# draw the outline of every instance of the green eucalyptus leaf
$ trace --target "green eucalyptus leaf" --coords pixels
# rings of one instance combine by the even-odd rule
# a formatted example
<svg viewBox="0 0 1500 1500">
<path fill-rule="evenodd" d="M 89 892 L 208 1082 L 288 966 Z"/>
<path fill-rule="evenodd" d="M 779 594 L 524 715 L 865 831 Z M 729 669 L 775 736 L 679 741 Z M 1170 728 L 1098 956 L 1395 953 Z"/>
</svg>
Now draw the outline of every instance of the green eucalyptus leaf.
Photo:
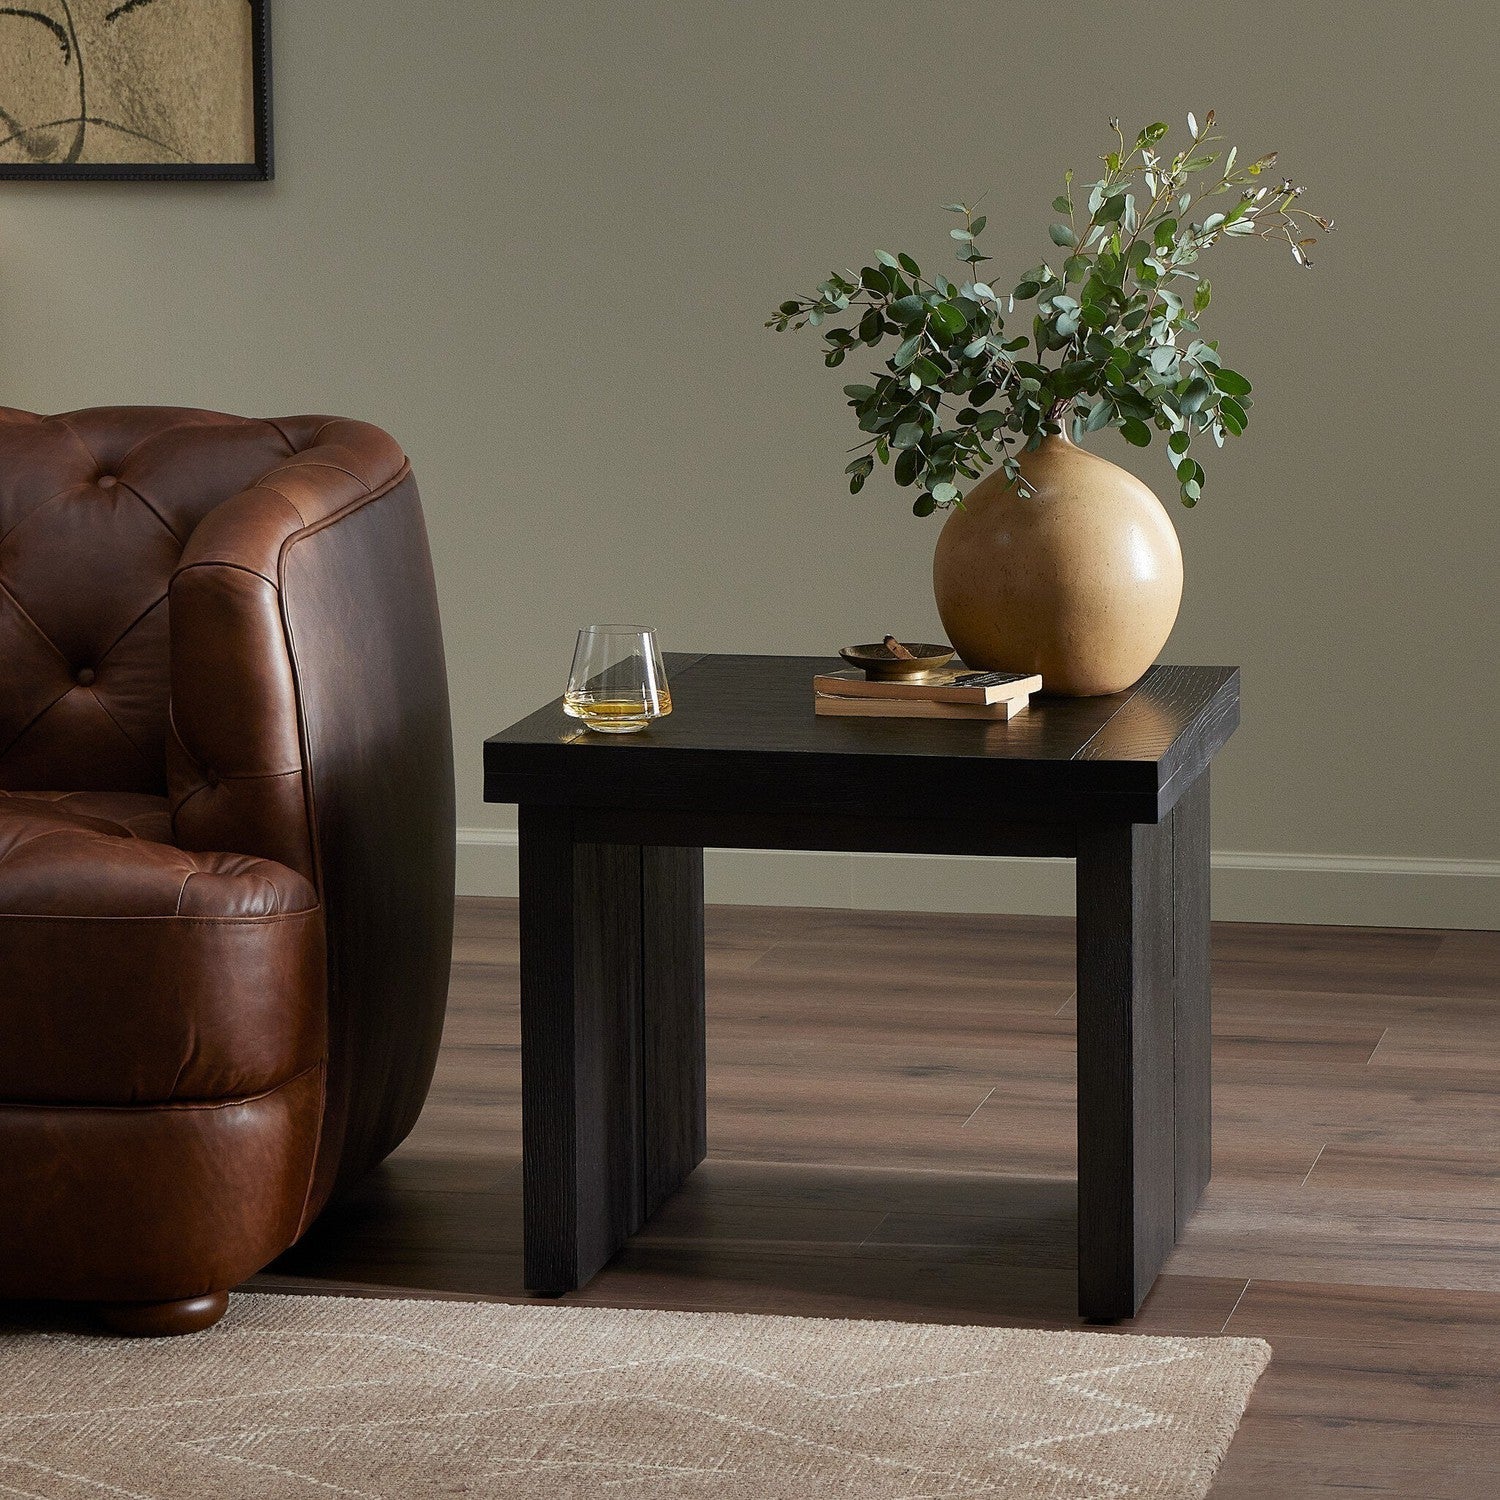
<svg viewBox="0 0 1500 1500">
<path fill-rule="evenodd" d="M 936 502 L 932 494 L 924 493 L 914 501 L 912 506 L 913 514 L 919 517 L 925 517 L 931 515 L 936 508 Z"/>
<path fill-rule="evenodd" d="M 959 492 L 956 486 L 950 482 L 942 482 L 932 486 L 931 495 L 936 504 L 944 506 L 951 504 L 959 498 Z"/>
<path fill-rule="evenodd" d="M 912 277 L 916 278 L 920 276 L 920 266 L 912 257 L 905 253 L 898 253 L 898 260 L 901 267 Z"/>
<path fill-rule="evenodd" d="M 893 447 L 900 449 L 912 449 L 921 443 L 925 435 L 923 427 L 916 422 L 906 422 L 897 428 L 890 440 Z"/>
<path fill-rule="evenodd" d="M 967 319 L 963 311 L 951 302 L 945 302 L 932 309 L 929 315 L 929 326 L 943 338 L 950 338 L 962 332 L 967 325 Z"/>
<path fill-rule="evenodd" d="M 1214 371 L 1213 380 L 1218 389 L 1227 395 L 1237 397 L 1249 394 L 1252 389 L 1251 383 L 1242 375 L 1232 369 L 1220 368 Z"/>
<path fill-rule="evenodd" d="M 1151 431 L 1145 422 L 1136 417 L 1128 416 L 1121 422 L 1121 430 L 1124 437 L 1132 444 L 1139 447 L 1147 447 L 1151 440 Z"/>
<path fill-rule="evenodd" d="M 1126 200 L 1126 193 L 1117 192 L 1104 200 L 1093 213 L 1093 222 L 1098 225 L 1114 223 L 1119 221 L 1124 211 Z"/>
<path fill-rule="evenodd" d="M 1172 434 L 1168 440 L 1168 446 L 1172 453 L 1180 455 L 1186 452 L 1191 442 L 1191 435 L 1185 431 L 1177 431 Z"/>
<path fill-rule="evenodd" d="M 1211 382 L 1201 377 L 1195 377 L 1186 384 L 1179 396 L 1179 404 L 1181 411 L 1187 414 L 1193 414 L 1203 409 L 1214 395 L 1214 387 Z"/>
<path fill-rule="evenodd" d="M 1049 235 L 1053 243 L 1061 247 L 1076 247 L 1078 240 L 1076 234 L 1068 225 L 1055 222 L 1049 226 Z"/>
<path fill-rule="evenodd" d="M 896 483 L 901 487 L 908 487 L 915 481 L 920 461 L 920 454 L 916 448 L 908 448 L 901 451 L 896 459 L 893 472 Z"/>
</svg>

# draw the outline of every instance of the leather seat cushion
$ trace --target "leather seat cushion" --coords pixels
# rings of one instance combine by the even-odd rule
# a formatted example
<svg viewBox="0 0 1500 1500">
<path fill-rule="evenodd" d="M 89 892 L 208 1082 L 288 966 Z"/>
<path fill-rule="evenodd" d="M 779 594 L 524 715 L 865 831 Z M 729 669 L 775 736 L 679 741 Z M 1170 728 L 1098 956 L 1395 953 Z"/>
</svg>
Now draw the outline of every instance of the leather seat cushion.
<svg viewBox="0 0 1500 1500">
<path fill-rule="evenodd" d="M 0 914 L 47 916 L 257 918 L 304 910 L 317 906 L 317 896 L 305 877 L 273 861 L 223 853 L 192 853 L 171 845 L 171 821 L 165 799 L 143 794 L 80 792 L 0 792 Z"/>
<path fill-rule="evenodd" d="M 267 1091 L 320 1064 L 324 1051 L 324 946 L 318 897 L 305 877 L 272 861 L 225 853 L 194 853 L 174 847 L 166 799 L 143 794 L 0 792 L 0 995 L 0 1102 L 113 1105 L 244 1098 Z"/>
</svg>

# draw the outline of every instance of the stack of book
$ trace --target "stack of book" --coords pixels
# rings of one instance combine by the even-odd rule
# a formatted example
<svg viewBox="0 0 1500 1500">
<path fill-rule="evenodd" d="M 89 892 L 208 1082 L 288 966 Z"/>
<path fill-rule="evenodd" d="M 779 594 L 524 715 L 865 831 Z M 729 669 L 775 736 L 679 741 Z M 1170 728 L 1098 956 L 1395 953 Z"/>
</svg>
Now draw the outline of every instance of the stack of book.
<svg viewBox="0 0 1500 1500">
<path fill-rule="evenodd" d="M 1040 675 L 976 672 L 960 669 L 930 672 L 919 680 L 873 680 L 860 671 L 838 671 L 814 676 L 816 714 L 823 716 L 863 716 L 960 719 L 1005 722 L 1027 707 L 1030 695 L 1043 687 Z"/>
</svg>

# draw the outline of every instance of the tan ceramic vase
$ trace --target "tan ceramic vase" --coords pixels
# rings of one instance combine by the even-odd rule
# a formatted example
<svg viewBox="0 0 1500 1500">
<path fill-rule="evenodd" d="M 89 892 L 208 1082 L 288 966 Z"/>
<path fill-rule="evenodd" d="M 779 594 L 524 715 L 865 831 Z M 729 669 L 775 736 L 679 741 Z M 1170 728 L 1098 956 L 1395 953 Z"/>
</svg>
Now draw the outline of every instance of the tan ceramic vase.
<svg viewBox="0 0 1500 1500">
<path fill-rule="evenodd" d="M 953 509 L 940 535 L 933 562 L 937 607 L 950 641 L 970 668 L 1041 673 L 1046 693 L 1073 696 L 1105 695 L 1127 689 L 1145 673 L 1168 638 L 1179 608 L 1183 582 L 1182 556 L 1174 526 L 1153 492 L 1133 475 L 1056 435 L 1020 458 L 1022 473 L 1034 492 L 1024 498 L 998 467 Z"/>
</svg>

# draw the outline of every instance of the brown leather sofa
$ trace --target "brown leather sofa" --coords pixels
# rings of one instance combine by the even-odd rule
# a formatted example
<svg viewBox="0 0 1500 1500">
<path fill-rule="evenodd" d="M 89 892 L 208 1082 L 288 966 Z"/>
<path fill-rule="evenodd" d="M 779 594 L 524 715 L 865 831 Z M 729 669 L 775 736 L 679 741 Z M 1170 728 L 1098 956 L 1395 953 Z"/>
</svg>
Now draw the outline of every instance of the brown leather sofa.
<svg viewBox="0 0 1500 1500">
<path fill-rule="evenodd" d="M 185 1332 L 211 1324 L 226 1308 L 228 1290 L 296 1241 L 337 1187 L 384 1157 L 410 1131 L 426 1095 L 441 1031 L 451 947 L 455 813 L 447 690 L 432 572 L 416 485 L 402 451 L 382 430 L 327 416 L 256 421 L 196 410 L 115 407 L 46 417 L 0 408 L 0 1298 L 89 1299 L 125 1332 Z"/>
</svg>

